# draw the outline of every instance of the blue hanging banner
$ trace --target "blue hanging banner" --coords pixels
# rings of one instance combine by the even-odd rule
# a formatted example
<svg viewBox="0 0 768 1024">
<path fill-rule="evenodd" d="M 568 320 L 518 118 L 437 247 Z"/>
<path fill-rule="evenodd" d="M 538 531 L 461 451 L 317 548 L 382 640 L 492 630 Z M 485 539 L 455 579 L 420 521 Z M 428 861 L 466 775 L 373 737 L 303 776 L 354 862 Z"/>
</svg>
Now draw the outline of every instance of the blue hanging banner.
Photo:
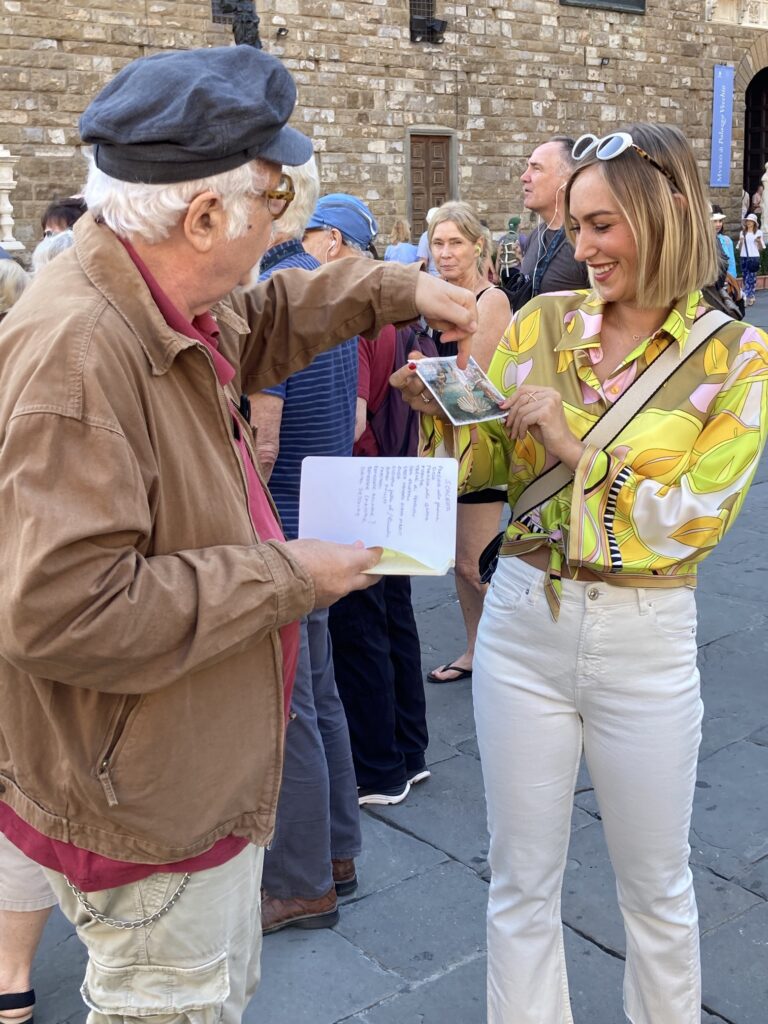
<svg viewBox="0 0 768 1024">
<path fill-rule="evenodd" d="M 727 65 L 714 65 L 714 72 L 710 174 L 710 187 L 729 187 L 730 181 L 733 98 L 734 67 Z"/>
</svg>

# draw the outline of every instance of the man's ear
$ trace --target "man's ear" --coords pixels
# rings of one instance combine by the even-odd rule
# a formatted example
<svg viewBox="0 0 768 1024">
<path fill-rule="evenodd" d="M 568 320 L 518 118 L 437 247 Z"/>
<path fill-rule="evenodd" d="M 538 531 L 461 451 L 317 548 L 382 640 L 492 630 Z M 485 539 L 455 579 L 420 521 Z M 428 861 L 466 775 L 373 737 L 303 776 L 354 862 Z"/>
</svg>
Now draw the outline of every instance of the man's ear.
<svg viewBox="0 0 768 1024">
<path fill-rule="evenodd" d="M 215 192 L 209 190 L 196 195 L 189 205 L 182 222 L 182 229 L 187 240 L 198 252 L 203 253 L 209 252 L 215 240 L 223 234 L 226 228 L 226 214 L 223 208 L 221 197 Z"/>
</svg>

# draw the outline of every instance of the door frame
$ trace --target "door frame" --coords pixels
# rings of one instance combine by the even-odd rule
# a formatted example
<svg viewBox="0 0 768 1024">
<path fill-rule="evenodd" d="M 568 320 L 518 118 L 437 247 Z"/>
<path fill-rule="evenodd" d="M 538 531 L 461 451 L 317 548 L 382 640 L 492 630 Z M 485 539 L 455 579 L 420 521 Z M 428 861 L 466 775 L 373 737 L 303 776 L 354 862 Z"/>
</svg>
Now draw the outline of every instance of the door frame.
<svg viewBox="0 0 768 1024">
<path fill-rule="evenodd" d="M 413 223 L 411 170 L 411 135 L 430 135 L 447 137 L 449 141 L 448 151 L 449 169 L 449 200 L 455 200 L 459 198 L 458 164 L 458 137 L 455 129 L 432 125 L 427 126 L 409 125 L 406 131 L 406 146 L 405 177 L 407 204 L 407 216 L 409 223 Z"/>
</svg>

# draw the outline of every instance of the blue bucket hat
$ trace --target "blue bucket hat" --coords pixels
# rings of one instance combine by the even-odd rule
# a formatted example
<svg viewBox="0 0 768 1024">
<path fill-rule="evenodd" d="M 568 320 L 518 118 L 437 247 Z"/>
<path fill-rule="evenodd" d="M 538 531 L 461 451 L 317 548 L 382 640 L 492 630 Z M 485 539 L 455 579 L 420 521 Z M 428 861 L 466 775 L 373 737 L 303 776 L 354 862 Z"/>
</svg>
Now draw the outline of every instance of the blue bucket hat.
<svg viewBox="0 0 768 1024">
<path fill-rule="evenodd" d="M 305 230 L 336 228 L 346 240 L 355 244 L 364 250 L 369 249 L 378 232 L 378 224 L 366 204 L 356 197 L 342 193 L 333 193 L 320 198 Z"/>
<path fill-rule="evenodd" d="M 92 101 L 79 119 L 82 141 L 92 145 L 95 165 L 115 179 L 132 182 L 167 184 L 203 178 L 233 169 L 257 158 L 291 166 L 302 164 L 312 156 L 312 141 L 286 124 L 296 103 L 296 87 L 290 74 L 279 60 L 251 46 L 242 45 L 159 53 L 130 62 Z"/>
</svg>

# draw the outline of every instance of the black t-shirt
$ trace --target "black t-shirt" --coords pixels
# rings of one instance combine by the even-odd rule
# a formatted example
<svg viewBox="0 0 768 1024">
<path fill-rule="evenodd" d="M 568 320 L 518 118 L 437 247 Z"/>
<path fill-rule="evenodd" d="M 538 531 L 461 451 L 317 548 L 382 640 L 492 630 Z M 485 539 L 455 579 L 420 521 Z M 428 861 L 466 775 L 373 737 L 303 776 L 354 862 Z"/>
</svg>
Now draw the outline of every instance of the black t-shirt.
<svg viewBox="0 0 768 1024">
<path fill-rule="evenodd" d="M 575 261 L 573 246 L 565 238 L 548 265 L 542 279 L 540 293 L 589 288 L 589 281 L 585 263 Z M 541 225 L 531 233 L 524 255 L 521 266 L 522 271 L 532 279 L 537 262 L 542 263 L 548 247 L 559 229 L 546 229 Z"/>
</svg>

